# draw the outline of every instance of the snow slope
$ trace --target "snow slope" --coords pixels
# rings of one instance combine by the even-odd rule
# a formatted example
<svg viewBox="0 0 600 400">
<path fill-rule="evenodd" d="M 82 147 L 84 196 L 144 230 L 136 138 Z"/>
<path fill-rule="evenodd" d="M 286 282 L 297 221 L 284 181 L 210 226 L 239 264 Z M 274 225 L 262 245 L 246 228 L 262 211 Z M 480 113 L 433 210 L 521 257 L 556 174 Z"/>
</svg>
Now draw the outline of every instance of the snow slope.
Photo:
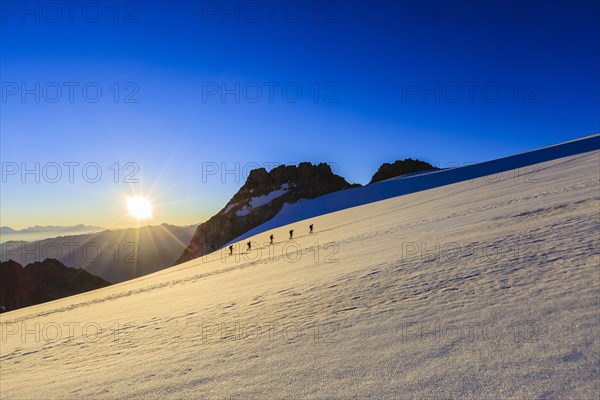
<svg viewBox="0 0 600 400">
<path fill-rule="evenodd" d="M 533 165 L 543 162 L 587 151 L 600 149 L 600 133 L 556 145 L 498 159 L 454 168 L 428 172 L 419 172 L 398 177 L 357 188 L 331 193 L 314 199 L 301 201 L 284 207 L 275 217 L 228 243 L 224 247 L 230 244 L 283 225 L 329 213 L 398 196 L 487 176 L 489 180 L 497 180 L 512 174 L 513 178 L 528 176 L 532 180 L 536 172 Z"/>
<path fill-rule="evenodd" d="M 289 189 L 287 184 L 283 184 L 280 189 L 271 192 L 267 194 L 255 197 L 252 197 L 246 206 L 236 212 L 236 216 L 245 216 L 250 213 L 250 209 L 262 206 L 268 204 L 275 199 L 282 196 L 287 193 Z M 225 213 L 226 213 L 235 205 L 231 205 L 227 207 Z"/>
<path fill-rule="evenodd" d="M 599 218 L 600 152 L 588 151 L 538 164 L 534 174 L 502 174 L 499 179 L 476 178 L 323 215 L 291 226 L 297 231 L 296 240 L 229 257 L 217 253 L 111 287 L 0 315 L 0 397 L 4 399 L 263 398 L 466 398 L 470 399 L 527 398 L 563 398 L 596 399 L 600 390 Z M 278 239 L 286 237 L 290 226 L 280 226 L 273 231 Z M 311 221 L 318 228 L 314 236 L 301 232 Z M 263 234 L 251 238 L 258 246 L 266 241 Z"/>
</svg>

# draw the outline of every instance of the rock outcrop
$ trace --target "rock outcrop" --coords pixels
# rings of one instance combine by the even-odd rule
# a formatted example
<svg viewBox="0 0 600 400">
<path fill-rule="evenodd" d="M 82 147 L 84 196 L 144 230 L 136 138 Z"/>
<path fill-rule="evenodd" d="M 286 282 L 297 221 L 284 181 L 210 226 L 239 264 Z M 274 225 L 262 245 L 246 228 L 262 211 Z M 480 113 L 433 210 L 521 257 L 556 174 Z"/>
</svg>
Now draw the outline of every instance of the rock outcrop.
<svg viewBox="0 0 600 400">
<path fill-rule="evenodd" d="M 42 262 L 36 262 L 23 267 L 18 263 L 12 260 L 0 263 L 0 312 L 13 310 L 50 301 L 111 285 L 110 283 L 81 269 L 68 268 L 56 259 L 47 259 Z"/>
<path fill-rule="evenodd" d="M 430 170 L 436 170 L 439 169 L 426 162 L 416 159 L 409 158 L 402 160 L 398 160 L 391 164 L 387 163 L 382 164 L 375 174 L 373 176 L 369 184 L 412 173 Z"/>
<path fill-rule="evenodd" d="M 333 173 L 329 165 L 324 163 L 314 165 L 310 163 L 301 163 L 297 166 L 279 166 L 268 172 L 263 168 L 252 170 L 243 186 L 232 198 L 222 210 L 207 221 L 199 225 L 191 242 L 176 263 L 182 263 L 209 253 L 219 248 L 240 235 L 274 217 L 286 203 L 290 204 L 302 199 L 309 199 L 317 197 L 336 191 L 358 186 L 349 184 L 345 179 Z"/>
</svg>

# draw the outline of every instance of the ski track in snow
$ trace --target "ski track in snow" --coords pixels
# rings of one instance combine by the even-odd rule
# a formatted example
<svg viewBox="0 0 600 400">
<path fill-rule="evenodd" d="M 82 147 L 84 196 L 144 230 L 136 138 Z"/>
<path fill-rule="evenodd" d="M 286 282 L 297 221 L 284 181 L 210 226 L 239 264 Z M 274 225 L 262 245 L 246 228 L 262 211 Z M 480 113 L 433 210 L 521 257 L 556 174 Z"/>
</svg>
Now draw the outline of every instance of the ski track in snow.
<svg viewBox="0 0 600 400">
<path fill-rule="evenodd" d="M 541 163 L 534 183 L 515 180 L 511 174 L 498 181 L 476 179 L 397 197 L 316 217 L 306 221 L 273 229 L 276 238 L 286 238 L 291 227 L 300 234 L 293 242 L 285 240 L 268 247 L 268 232 L 250 238 L 262 247 L 247 256 L 262 256 L 256 261 L 246 261 L 240 254 L 222 260 L 220 252 L 114 286 L 0 315 L 2 331 L 0 354 L 0 399 L 142 398 L 462 398 L 475 399 L 522 398 L 596 398 L 600 390 L 600 267 L 600 169 L 598 150 Z M 296 263 L 281 253 L 285 245 L 302 248 Z M 40 336 L 9 334 L 11 328 L 34 330 L 38 322 Z M 102 328 L 98 337 L 91 328 L 86 337 L 81 331 L 86 323 Z M 62 327 L 60 339 L 47 340 L 57 325 Z M 315 223 L 316 235 L 300 233 L 310 223 Z M 70 339 L 65 324 L 78 323 Z"/>
</svg>

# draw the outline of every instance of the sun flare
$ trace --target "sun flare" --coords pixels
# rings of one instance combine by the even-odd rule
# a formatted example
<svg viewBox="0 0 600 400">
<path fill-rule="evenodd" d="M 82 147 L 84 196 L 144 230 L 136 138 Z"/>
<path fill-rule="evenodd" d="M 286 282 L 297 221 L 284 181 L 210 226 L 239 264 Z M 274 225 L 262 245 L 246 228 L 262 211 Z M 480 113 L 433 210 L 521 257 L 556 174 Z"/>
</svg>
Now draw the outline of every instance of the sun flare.
<svg viewBox="0 0 600 400">
<path fill-rule="evenodd" d="M 127 200 L 127 204 L 129 215 L 139 220 L 144 220 L 152 217 L 152 205 L 149 199 L 145 197 L 139 196 L 129 197 Z"/>
</svg>

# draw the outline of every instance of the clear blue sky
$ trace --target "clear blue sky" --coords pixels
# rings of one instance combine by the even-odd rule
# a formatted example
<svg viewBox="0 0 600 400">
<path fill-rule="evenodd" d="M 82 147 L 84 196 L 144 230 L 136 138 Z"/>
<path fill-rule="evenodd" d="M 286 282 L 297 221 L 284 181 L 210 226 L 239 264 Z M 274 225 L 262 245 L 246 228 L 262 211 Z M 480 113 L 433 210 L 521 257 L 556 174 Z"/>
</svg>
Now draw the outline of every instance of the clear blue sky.
<svg viewBox="0 0 600 400">
<path fill-rule="evenodd" d="M 10 226 L 90 224 L 111 227 L 135 225 L 126 215 L 124 199 L 134 193 L 150 197 L 155 203 L 155 218 L 147 223 L 198 223 L 217 212 L 243 184 L 245 170 L 254 166 L 305 161 L 334 163 L 334 170 L 351 182 L 367 183 L 380 164 L 407 157 L 419 158 L 441 167 L 486 160 L 580 137 L 600 131 L 600 39 L 598 1 L 489 2 L 343 1 L 251 2 L 226 1 L 134 2 L 80 2 L 75 9 L 59 2 L 11 2 L 1 3 L 0 47 L 2 92 L 0 129 L 3 176 L 1 195 L 1 224 Z M 22 167 L 35 170 L 40 165 L 39 184 L 34 173 L 22 176 Z M 123 183 L 128 172 L 135 172 L 138 183 Z M 235 171 L 238 162 L 240 171 L 221 178 L 222 167 Z M 216 175 L 202 174 L 212 169 L 217 165 Z M 103 175 L 94 183 L 98 167 Z M 57 164 L 63 175 L 56 179 Z"/>
</svg>

